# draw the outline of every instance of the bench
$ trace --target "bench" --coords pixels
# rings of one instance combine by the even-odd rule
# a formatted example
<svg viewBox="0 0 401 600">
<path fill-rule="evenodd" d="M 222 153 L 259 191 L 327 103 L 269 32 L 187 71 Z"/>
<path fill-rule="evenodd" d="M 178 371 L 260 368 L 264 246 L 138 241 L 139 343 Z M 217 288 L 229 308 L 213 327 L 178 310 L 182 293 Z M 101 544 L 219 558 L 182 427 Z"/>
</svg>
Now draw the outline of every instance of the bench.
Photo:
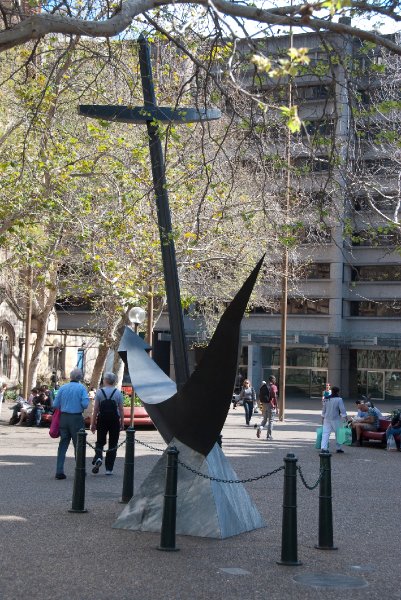
<svg viewBox="0 0 401 600">
<path fill-rule="evenodd" d="M 154 425 L 145 408 L 141 406 L 142 407 L 134 406 L 134 427 L 143 426 L 154 426 Z M 125 428 L 130 426 L 130 416 L 131 412 L 130 407 L 124 407 L 124 426 Z M 52 418 L 52 414 L 48 413 L 43 413 L 41 420 L 41 424 L 45 426 L 50 426 Z M 85 427 L 89 429 L 90 423 L 90 417 L 85 417 Z"/>
<path fill-rule="evenodd" d="M 379 428 L 375 431 L 371 431 L 363 430 L 361 438 L 362 440 L 371 441 L 376 441 L 380 442 L 383 447 L 387 447 L 386 432 L 387 428 L 391 423 L 391 419 L 382 417 L 384 418 L 379 418 Z M 400 436 L 394 436 L 398 443 Z"/>
</svg>

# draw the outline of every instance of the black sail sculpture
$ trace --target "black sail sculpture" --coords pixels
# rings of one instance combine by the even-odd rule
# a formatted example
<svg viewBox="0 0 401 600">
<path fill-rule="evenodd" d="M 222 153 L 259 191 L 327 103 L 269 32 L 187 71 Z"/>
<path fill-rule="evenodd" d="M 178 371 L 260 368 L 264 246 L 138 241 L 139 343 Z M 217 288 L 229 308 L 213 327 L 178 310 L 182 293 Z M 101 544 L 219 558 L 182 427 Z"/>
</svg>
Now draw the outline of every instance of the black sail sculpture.
<svg viewBox="0 0 401 600">
<path fill-rule="evenodd" d="M 241 322 L 264 258 L 263 256 L 223 314 L 212 338 L 199 364 L 180 391 L 167 398 L 163 395 L 163 386 L 171 392 L 171 386 L 175 384 L 161 371 L 157 374 L 158 367 L 153 362 L 153 369 L 144 375 L 149 381 L 149 386 L 143 385 L 143 394 L 140 385 L 136 382 L 138 371 L 152 367 L 140 365 L 140 356 L 134 357 L 134 347 L 138 348 L 138 343 L 142 343 L 142 349 L 147 347 L 141 342 L 135 341 L 136 336 L 128 328 L 119 349 L 120 355 L 127 365 L 134 388 L 141 399 L 154 423 L 167 443 L 176 438 L 192 449 L 206 456 L 213 447 L 224 425 L 230 405 L 236 375 Z M 159 393 L 154 395 L 148 388 L 159 385 Z"/>
<path fill-rule="evenodd" d="M 242 484 L 229 485 L 223 482 L 238 480 L 237 476 L 217 441 L 227 415 L 231 400 L 236 374 L 241 321 L 263 260 L 261 259 L 223 315 L 197 369 L 191 375 L 180 391 L 176 392 L 176 385 L 154 362 L 145 351 L 149 348 L 142 339 L 127 328 L 121 342 L 119 353 L 128 366 L 133 386 L 166 442 L 178 448 L 180 462 L 192 468 L 186 469 L 179 465 L 178 481 L 176 534 L 225 539 L 267 525 Z M 160 532 L 163 510 L 167 456 L 165 451 L 140 486 L 138 491 L 126 506 L 113 525 L 114 529 L 155 532 Z"/>
</svg>

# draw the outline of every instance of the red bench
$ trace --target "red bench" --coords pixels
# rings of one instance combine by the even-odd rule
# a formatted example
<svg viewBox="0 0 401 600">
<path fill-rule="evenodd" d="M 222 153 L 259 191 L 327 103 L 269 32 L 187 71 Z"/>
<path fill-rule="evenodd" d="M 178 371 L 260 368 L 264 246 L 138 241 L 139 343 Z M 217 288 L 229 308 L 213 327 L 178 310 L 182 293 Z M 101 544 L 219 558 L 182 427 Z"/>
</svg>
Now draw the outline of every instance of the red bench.
<svg viewBox="0 0 401 600">
<path fill-rule="evenodd" d="M 149 426 L 154 426 L 154 425 L 145 408 L 141 406 L 134 406 L 134 427 Z M 130 419 L 131 411 L 130 407 L 124 407 L 124 426 L 129 428 L 130 424 Z M 52 414 L 44 413 L 41 419 L 41 424 L 44 425 L 50 426 L 52 418 Z M 89 429 L 90 423 L 90 417 L 85 417 L 85 427 Z"/>
<path fill-rule="evenodd" d="M 387 447 L 386 432 L 387 428 L 391 423 L 391 419 L 387 418 L 379 418 L 379 425 L 378 430 L 374 431 L 362 430 L 362 440 L 371 441 L 377 441 L 381 443 L 383 447 Z M 400 436 L 396 435 L 398 436 L 394 436 L 397 441 L 399 440 Z"/>
</svg>

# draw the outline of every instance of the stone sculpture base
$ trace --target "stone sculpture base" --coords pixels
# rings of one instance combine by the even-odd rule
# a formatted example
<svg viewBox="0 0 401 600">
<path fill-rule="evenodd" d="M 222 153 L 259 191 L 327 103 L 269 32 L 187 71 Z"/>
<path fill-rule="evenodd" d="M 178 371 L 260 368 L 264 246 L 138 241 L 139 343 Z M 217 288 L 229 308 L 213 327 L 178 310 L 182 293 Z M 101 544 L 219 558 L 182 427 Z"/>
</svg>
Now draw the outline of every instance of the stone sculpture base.
<svg viewBox="0 0 401 600">
<path fill-rule="evenodd" d="M 177 512 L 176 527 L 176 534 L 217 538 L 222 539 L 266 526 L 266 525 L 242 484 L 231 484 L 214 482 L 193 473 L 178 464 Z M 114 523 L 113 528 L 153 532 L 160 532 L 164 499 L 167 456 L 165 452 L 140 487 L 139 492 L 134 496 Z M 176 446 L 179 451 L 179 460 L 197 471 L 209 476 L 227 480 L 239 479 L 217 443 L 206 457 L 176 440 L 172 440 L 171 445 Z"/>
</svg>

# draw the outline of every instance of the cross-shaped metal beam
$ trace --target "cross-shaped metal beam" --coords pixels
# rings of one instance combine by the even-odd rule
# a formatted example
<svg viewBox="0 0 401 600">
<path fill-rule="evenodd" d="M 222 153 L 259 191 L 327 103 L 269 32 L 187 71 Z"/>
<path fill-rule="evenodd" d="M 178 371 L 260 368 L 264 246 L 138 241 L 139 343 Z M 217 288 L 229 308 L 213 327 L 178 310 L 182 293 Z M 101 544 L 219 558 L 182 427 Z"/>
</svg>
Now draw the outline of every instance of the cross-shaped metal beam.
<svg viewBox="0 0 401 600">
<path fill-rule="evenodd" d="M 189 369 L 182 310 L 174 242 L 172 234 L 171 214 L 169 205 L 162 147 L 157 122 L 180 123 L 185 123 L 219 119 L 221 115 L 220 111 L 216 109 L 205 109 L 183 108 L 175 109 L 157 106 L 153 82 L 149 45 L 144 36 L 140 35 L 138 40 L 140 67 L 144 101 L 144 106 L 131 108 L 121 106 L 79 105 L 79 115 L 105 120 L 135 124 L 147 124 L 152 171 L 156 200 L 159 230 L 170 325 L 177 389 L 181 388 L 189 377 Z"/>
</svg>

